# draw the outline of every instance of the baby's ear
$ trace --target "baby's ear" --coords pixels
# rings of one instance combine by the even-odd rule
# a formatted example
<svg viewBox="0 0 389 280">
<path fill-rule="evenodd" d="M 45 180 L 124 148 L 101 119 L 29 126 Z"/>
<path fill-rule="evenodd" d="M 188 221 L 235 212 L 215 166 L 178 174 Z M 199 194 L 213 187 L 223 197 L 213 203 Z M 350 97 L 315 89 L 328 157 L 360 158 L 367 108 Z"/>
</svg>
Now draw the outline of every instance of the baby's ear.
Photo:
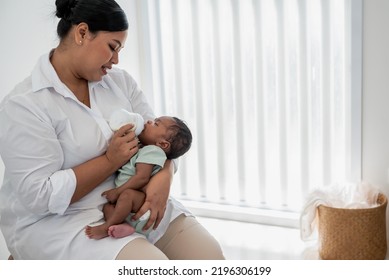
<svg viewBox="0 0 389 280">
<path fill-rule="evenodd" d="M 164 150 L 165 152 L 169 151 L 170 147 L 170 145 L 171 145 L 169 141 L 165 140 L 162 140 L 158 142 L 157 145 L 158 146 Z"/>
</svg>

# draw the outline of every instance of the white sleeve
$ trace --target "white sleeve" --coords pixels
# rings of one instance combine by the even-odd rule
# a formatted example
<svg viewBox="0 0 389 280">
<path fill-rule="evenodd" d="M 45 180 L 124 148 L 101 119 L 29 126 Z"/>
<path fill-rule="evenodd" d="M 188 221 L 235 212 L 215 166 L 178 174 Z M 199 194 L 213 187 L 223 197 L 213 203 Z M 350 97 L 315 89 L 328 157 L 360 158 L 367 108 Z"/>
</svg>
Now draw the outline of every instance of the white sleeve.
<svg viewBox="0 0 389 280">
<path fill-rule="evenodd" d="M 57 137 L 55 130 L 52 126 L 48 117 L 32 102 L 25 98 L 16 98 L 3 102 L 0 107 L 0 153 L 5 165 L 8 178 L 11 182 L 14 191 L 23 206 L 34 214 L 45 214 L 50 213 L 63 214 L 68 207 L 76 186 L 76 178 L 72 169 L 61 170 L 64 158 L 62 149 Z"/>
<path fill-rule="evenodd" d="M 127 88 L 127 92 L 130 103 L 133 108 L 134 112 L 141 114 L 142 116 L 145 120 L 154 119 L 155 117 L 153 110 L 149 104 L 145 95 L 136 82 L 128 73 L 124 71 L 125 79 Z"/>
</svg>

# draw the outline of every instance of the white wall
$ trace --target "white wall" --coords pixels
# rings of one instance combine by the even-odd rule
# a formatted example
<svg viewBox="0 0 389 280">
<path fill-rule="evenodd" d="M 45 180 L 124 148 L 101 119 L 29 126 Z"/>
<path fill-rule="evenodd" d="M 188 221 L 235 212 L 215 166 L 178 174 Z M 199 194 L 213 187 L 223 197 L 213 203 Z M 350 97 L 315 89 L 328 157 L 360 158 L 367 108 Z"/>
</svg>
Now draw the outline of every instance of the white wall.
<svg viewBox="0 0 389 280">
<path fill-rule="evenodd" d="M 389 105 L 389 34 L 388 30 L 389 22 L 389 18 L 387 15 L 389 11 L 389 1 L 385 0 L 365 0 L 364 11 L 364 18 L 363 67 L 363 168 L 363 178 L 384 187 L 389 192 Z"/>
<path fill-rule="evenodd" d="M 389 105 L 389 34 L 387 30 L 389 23 L 389 0 L 365 0 L 364 4 L 363 77 L 363 151 L 362 167 L 364 180 L 380 186 L 389 195 L 389 115 L 388 111 Z M 2 66 L 0 70 L 0 100 L 13 88 L 15 84 L 30 73 L 38 57 L 42 54 L 47 52 L 57 44 L 55 32 L 56 20 L 53 14 L 54 10 L 54 0 L 1 0 L 0 7 L 0 33 L 1 39 L 0 50 Z M 136 17 L 135 0 L 118 0 L 121 5 L 129 8 L 130 32 L 126 46 L 121 57 L 121 66 L 126 68 L 140 82 L 139 72 L 138 49 L 136 30 Z M 0 235 L 0 259 L 5 259 L 8 255 L 4 242 Z M 2 179 L 3 167 L 0 163 L 0 182 Z"/>
<path fill-rule="evenodd" d="M 363 180 L 379 185 L 385 193 L 389 196 L 389 115 L 388 111 L 389 105 L 389 35 L 387 27 L 389 26 L 389 18 L 387 15 L 389 11 L 389 1 L 385 0 L 365 0 L 364 7 L 363 71 L 363 136 L 362 143 L 363 149 L 362 160 Z M 387 239 L 389 243 L 389 209 L 387 209 Z"/>
</svg>

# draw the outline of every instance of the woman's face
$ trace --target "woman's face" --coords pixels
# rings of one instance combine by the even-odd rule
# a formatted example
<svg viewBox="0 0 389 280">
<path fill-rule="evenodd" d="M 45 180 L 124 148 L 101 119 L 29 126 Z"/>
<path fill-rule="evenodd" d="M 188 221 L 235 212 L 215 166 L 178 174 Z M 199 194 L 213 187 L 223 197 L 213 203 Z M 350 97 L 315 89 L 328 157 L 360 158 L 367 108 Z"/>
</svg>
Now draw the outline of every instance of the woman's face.
<svg viewBox="0 0 389 280">
<path fill-rule="evenodd" d="M 127 31 L 111 32 L 100 31 L 96 34 L 87 33 L 83 41 L 83 48 L 81 52 L 81 56 L 78 61 L 79 65 L 79 76 L 89 81 L 100 81 L 103 76 L 107 74 L 107 70 L 112 68 L 112 64 L 118 64 L 119 60 L 119 52 L 124 46 L 127 36 Z"/>
</svg>

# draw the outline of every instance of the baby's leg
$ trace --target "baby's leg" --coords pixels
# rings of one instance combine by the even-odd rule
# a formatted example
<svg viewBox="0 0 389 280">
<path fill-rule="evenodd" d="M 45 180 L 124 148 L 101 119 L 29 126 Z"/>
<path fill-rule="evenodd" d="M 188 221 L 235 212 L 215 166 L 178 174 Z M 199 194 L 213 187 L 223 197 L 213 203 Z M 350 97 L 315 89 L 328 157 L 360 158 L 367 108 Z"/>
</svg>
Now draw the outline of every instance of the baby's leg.
<svg viewBox="0 0 389 280">
<path fill-rule="evenodd" d="M 145 196 L 143 192 L 131 189 L 126 189 L 128 190 L 123 191 L 119 197 L 116 203 L 114 210 L 111 214 L 106 217 L 107 221 L 110 225 L 121 223 L 125 220 L 127 216 L 129 216 L 131 212 L 137 212 L 144 202 Z"/>
<path fill-rule="evenodd" d="M 110 203 L 106 203 L 103 207 L 104 219 L 107 220 L 108 220 L 109 217 L 111 217 L 115 209 L 115 205 Z"/>
<path fill-rule="evenodd" d="M 92 239 L 100 239 L 108 236 L 108 227 L 106 223 L 105 223 L 98 226 L 94 226 L 94 227 L 88 225 L 85 229 L 85 232 L 88 237 Z M 112 216 L 115 207 L 113 204 L 107 203 L 103 206 L 103 208 L 104 218 L 106 222 L 108 217 Z"/>
<path fill-rule="evenodd" d="M 143 203 L 145 197 L 145 193 L 135 190 L 129 189 L 122 192 L 117 201 L 115 206 L 108 204 L 105 205 L 104 209 L 104 213 L 106 221 L 104 224 L 94 227 L 86 226 L 86 233 L 89 238 L 96 239 L 100 239 L 106 237 L 110 235 L 114 237 L 118 237 L 118 231 L 115 235 L 115 229 L 108 230 L 110 226 L 122 223 L 129 214 L 133 211 L 137 211 Z M 123 233 L 119 234 L 121 238 L 122 237 L 133 233 L 133 230 L 130 234 L 127 229 L 127 234 L 123 236 Z"/>
<path fill-rule="evenodd" d="M 110 221 L 117 220 L 121 219 L 122 222 L 126 217 L 130 215 L 131 212 L 135 212 L 139 210 L 143 203 L 146 195 L 142 192 L 134 190 L 125 190 L 119 198 L 114 211 L 112 215 L 109 219 Z M 108 228 L 108 235 L 115 238 L 119 238 L 127 236 L 133 234 L 135 230 L 132 226 L 127 223 L 116 223 Z M 132 205 L 129 211 L 127 206 L 128 204 L 124 202 L 124 200 L 128 200 L 132 202 Z M 123 194 L 123 202 L 119 201 L 122 197 Z"/>
</svg>

